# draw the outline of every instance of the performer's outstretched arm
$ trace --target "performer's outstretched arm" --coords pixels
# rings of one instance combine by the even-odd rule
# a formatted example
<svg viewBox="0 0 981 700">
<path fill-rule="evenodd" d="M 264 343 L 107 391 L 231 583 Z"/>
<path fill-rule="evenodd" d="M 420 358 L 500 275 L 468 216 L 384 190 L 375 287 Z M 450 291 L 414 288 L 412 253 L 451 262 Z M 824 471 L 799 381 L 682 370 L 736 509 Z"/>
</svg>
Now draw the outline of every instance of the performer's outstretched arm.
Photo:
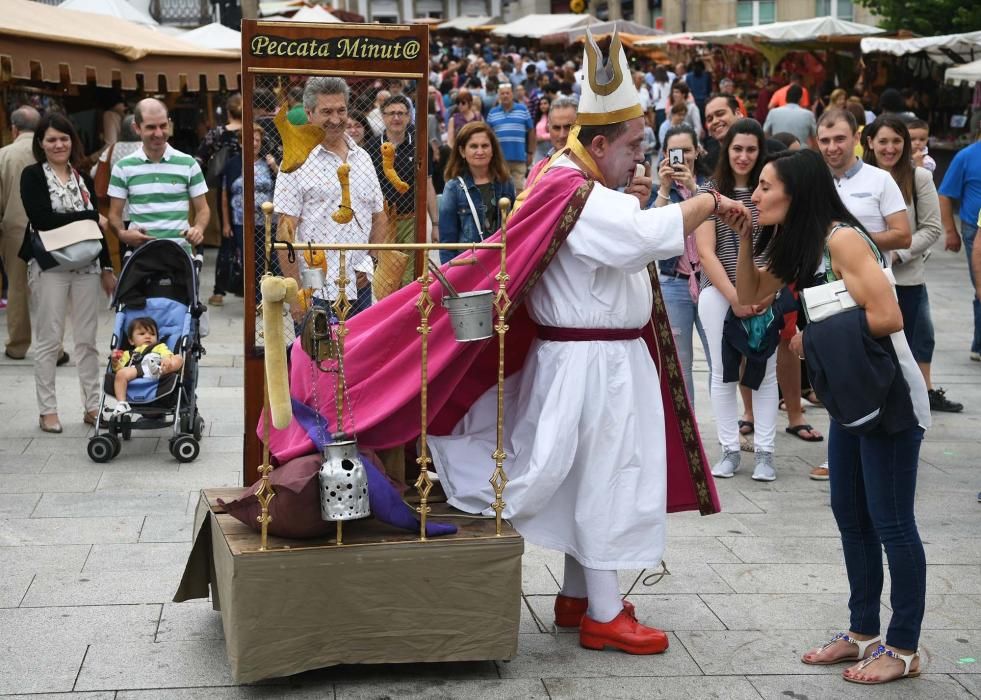
<svg viewBox="0 0 981 700">
<path fill-rule="evenodd" d="M 712 215 L 716 214 L 724 221 L 731 226 L 744 218 L 748 220 L 750 216 L 749 212 L 743 204 L 718 194 L 719 209 L 716 213 L 716 195 L 708 192 L 704 192 L 678 204 L 681 209 L 684 223 L 684 232 L 686 236 L 691 234 L 697 227 Z"/>
</svg>

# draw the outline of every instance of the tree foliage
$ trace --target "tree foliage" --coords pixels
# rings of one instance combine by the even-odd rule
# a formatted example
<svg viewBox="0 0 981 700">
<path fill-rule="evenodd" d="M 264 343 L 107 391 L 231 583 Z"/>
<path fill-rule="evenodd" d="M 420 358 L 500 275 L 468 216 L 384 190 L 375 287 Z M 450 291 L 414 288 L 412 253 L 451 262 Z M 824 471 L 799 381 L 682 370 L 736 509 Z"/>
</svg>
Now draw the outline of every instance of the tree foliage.
<svg viewBox="0 0 981 700">
<path fill-rule="evenodd" d="M 891 31 L 905 29 L 924 36 L 930 36 L 977 31 L 981 29 L 981 3 L 974 0 L 856 0 L 859 4 L 875 12 L 881 19 L 880 26 Z"/>
</svg>

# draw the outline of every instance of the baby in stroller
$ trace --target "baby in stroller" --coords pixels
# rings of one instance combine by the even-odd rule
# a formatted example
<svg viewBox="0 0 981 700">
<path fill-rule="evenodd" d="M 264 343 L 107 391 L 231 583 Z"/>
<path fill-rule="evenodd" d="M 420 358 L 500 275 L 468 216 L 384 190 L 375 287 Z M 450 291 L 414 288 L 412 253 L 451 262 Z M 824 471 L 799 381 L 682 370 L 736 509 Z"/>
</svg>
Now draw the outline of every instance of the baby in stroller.
<svg viewBox="0 0 981 700">
<path fill-rule="evenodd" d="M 144 316 L 133 319 L 127 329 L 127 336 L 131 350 L 115 349 L 112 356 L 112 369 L 114 373 L 114 395 L 117 401 L 112 415 L 117 416 L 130 412 L 131 408 L 127 400 L 127 389 L 129 382 L 136 378 L 147 377 L 157 379 L 179 371 L 183 365 L 183 358 L 172 353 L 167 344 L 159 341 L 156 321 L 152 317 Z"/>
</svg>

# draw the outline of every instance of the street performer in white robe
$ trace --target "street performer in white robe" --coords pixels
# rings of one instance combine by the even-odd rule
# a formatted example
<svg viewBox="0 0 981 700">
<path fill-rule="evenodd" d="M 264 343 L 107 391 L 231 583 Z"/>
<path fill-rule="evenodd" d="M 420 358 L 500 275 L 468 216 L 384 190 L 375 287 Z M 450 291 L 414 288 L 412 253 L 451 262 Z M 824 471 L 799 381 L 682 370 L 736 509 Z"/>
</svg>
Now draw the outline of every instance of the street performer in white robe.
<svg viewBox="0 0 981 700">
<path fill-rule="evenodd" d="M 503 515 L 528 542 L 565 553 L 564 583 L 555 604 L 556 625 L 580 627 L 580 643 L 591 650 L 611 647 L 635 654 L 659 654 L 669 646 L 665 633 L 637 622 L 633 606 L 618 595 L 617 569 L 658 567 L 664 551 L 666 511 L 697 508 L 704 513 L 718 512 L 718 504 L 685 389 L 651 262 L 681 254 L 685 236 L 713 214 L 734 223 L 749 215 L 743 205 L 714 193 L 701 193 L 680 204 L 644 210 L 653 183 L 647 173 L 634 178 L 636 165 L 643 163 L 643 113 L 618 36 L 611 41 L 611 60 L 606 67 L 592 37 L 587 35 L 584 82 L 575 132 L 521 197 L 508 225 L 509 321 L 505 404 L 506 472 Z M 448 318 L 434 314 L 429 350 L 430 445 L 435 468 L 451 505 L 467 512 L 488 513 L 495 494 L 489 480 L 496 441 L 496 344 L 453 343 Z M 405 370 L 418 364 L 416 299 L 420 289 L 415 282 L 350 321 L 345 364 L 360 446 L 390 447 L 418 435 L 418 374 Z M 476 251 L 478 265 L 442 269 L 459 290 L 488 288 L 497 251 Z M 280 461 L 311 450 L 303 426 L 295 425 L 273 435 L 272 450 Z M 307 359 L 294 346 L 291 387 L 295 405 L 313 398 Z"/>
<path fill-rule="evenodd" d="M 636 165 L 643 162 L 643 115 L 618 38 L 611 45 L 611 75 L 603 76 L 598 48 L 587 38 L 586 72 L 571 151 L 554 156 L 545 171 L 566 168 L 580 171 L 597 180 L 574 228 L 527 299 L 529 314 L 539 328 L 538 338 L 521 374 L 508 380 L 506 404 L 510 441 L 505 516 L 528 542 L 565 553 L 564 583 L 556 604 L 556 624 L 580 625 L 580 641 L 587 648 L 610 646 L 639 654 L 660 653 L 669 646 L 664 632 L 639 624 L 619 596 L 616 570 L 654 567 L 660 564 L 665 545 L 666 467 L 664 420 L 659 378 L 640 330 L 651 321 L 652 289 L 647 264 L 682 253 L 684 237 L 714 212 L 730 218 L 744 213 L 742 205 L 707 193 L 670 207 L 642 210 L 638 202 L 647 203 L 652 180 L 633 176 Z M 429 438 L 435 465 L 451 504 L 466 511 L 482 511 L 493 498 L 485 462 L 473 458 L 494 451 L 497 395 L 491 390 L 474 405 L 453 436 Z"/>
</svg>

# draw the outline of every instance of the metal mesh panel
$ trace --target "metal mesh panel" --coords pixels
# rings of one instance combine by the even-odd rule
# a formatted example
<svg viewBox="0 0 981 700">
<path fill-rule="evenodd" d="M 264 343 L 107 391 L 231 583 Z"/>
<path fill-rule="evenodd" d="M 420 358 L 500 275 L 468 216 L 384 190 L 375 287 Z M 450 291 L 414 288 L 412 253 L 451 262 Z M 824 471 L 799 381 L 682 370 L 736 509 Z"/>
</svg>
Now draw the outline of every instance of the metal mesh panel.
<svg viewBox="0 0 981 700">
<path fill-rule="evenodd" d="M 284 252 L 275 252 L 269 262 L 269 272 L 297 278 L 303 299 L 289 311 L 297 323 L 311 304 L 330 305 L 341 295 L 338 280 L 340 253 L 304 250 L 304 243 L 327 243 L 410 242 L 415 241 L 415 109 L 408 89 L 403 100 L 381 109 L 375 100 L 381 89 L 397 93 L 403 81 L 312 76 L 285 73 L 253 75 L 252 98 L 255 153 L 252 167 L 246 166 L 245 187 L 252 190 L 255 212 L 252 220 L 255 268 L 256 346 L 264 345 L 259 314 L 259 281 L 266 270 L 264 201 L 275 205 L 271 220 L 273 238 L 293 240 L 297 259 L 291 263 Z M 412 281 L 414 271 L 412 255 L 397 251 L 380 251 L 374 257 L 366 251 L 345 252 L 347 285 L 343 285 L 350 306 L 349 317 Z M 287 333 L 297 330 L 287 322 Z M 400 133 L 405 137 L 396 145 Z"/>
</svg>

